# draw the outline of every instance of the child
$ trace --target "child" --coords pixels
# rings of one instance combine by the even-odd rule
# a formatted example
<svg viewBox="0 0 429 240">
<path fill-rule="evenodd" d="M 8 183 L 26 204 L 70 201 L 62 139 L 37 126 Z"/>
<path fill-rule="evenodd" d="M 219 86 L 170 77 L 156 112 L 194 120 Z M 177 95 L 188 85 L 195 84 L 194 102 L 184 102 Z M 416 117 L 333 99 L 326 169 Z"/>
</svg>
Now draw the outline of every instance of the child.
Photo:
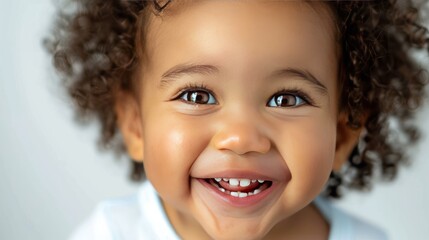
<svg viewBox="0 0 429 240">
<path fill-rule="evenodd" d="M 73 239 L 386 239 L 385 234 L 376 227 L 348 215 L 332 207 L 319 194 L 339 198 L 341 187 L 365 189 L 370 186 L 374 172 L 380 170 L 383 177 L 391 180 L 406 157 L 402 152 L 417 139 L 417 131 L 411 123 L 415 110 L 422 102 L 425 79 L 419 67 L 409 55 L 411 50 L 427 50 L 429 39 L 427 29 L 418 24 L 418 12 L 411 2 L 398 6 L 395 1 L 334 1 L 330 2 L 304 1 L 226 1 L 220 0 L 188 1 L 93 0 L 76 2 L 76 12 L 61 14 L 49 47 L 54 56 L 56 68 L 62 73 L 71 95 L 77 102 L 79 114 L 96 116 L 102 125 L 102 141 L 111 144 L 119 129 L 128 154 L 134 161 L 133 179 L 147 178 L 136 197 L 102 202 L 93 215 L 76 233 Z M 396 138 L 388 123 L 396 123 Z"/>
</svg>

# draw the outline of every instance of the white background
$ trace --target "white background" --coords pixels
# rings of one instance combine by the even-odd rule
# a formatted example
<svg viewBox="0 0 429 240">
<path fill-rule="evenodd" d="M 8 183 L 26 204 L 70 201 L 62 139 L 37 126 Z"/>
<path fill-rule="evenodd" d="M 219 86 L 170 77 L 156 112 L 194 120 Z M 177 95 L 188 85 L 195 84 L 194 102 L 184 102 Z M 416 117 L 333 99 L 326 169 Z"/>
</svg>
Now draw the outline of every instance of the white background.
<svg viewBox="0 0 429 240">
<path fill-rule="evenodd" d="M 80 127 L 73 122 L 73 114 L 68 99 L 64 96 L 50 65 L 50 60 L 42 48 L 41 39 L 47 33 L 54 8 L 50 0 L 25 1 L 21 0 L 10 1 L 0 0 L 0 195 L 0 239 L 31 239 L 52 240 L 65 239 L 70 233 L 91 211 L 97 202 L 109 197 L 120 196 L 134 192 L 137 186 L 127 181 L 128 161 L 125 157 L 118 159 L 108 152 L 104 153 L 98 151 L 95 143 L 98 135 L 98 127 L 94 124 L 87 127 Z M 371 193 L 352 193 L 337 203 L 340 207 L 384 228 L 393 240 L 408 239 L 429 239 L 429 233 L 429 170 L 429 161 L 426 156 L 429 145 L 428 137 L 424 137 L 423 141 L 412 152 L 414 162 L 411 166 L 401 170 L 396 182 L 377 184 Z M 418 118 L 424 134 L 429 137 L 429 126 L 426 121 L 429 116 L 429 109 L 427 105 Z"/>
</svg>

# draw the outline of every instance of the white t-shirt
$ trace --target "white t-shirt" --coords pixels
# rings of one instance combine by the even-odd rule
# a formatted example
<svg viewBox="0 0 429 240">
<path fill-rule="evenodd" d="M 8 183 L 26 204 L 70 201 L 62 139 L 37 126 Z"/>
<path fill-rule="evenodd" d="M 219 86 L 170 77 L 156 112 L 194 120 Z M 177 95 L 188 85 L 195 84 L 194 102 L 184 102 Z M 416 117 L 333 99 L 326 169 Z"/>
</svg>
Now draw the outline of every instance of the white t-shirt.
<svg viewBox="0 0 429 240">
<path fill-rule="evenodd" d="M 147 181 L 142 184 L 137 194 L 126 198 L 105 201 L 99 204 L 95 211 L 89 219 L 84 222 L 72 236 L 69 240 L 145 240 L 149 239 L 158 240 L 179 240 L 180 238 L 176 233 L 170 223 L 163 208 L 160 200 L 153 186 Z M 386 235 L 379 229 L 345 213 L 329 204 L 328 201 L 318 198 L 315 203 L 330 224 L 330 233 L 329 240 L 383 240 L 387 239 Z"/>
</svg>

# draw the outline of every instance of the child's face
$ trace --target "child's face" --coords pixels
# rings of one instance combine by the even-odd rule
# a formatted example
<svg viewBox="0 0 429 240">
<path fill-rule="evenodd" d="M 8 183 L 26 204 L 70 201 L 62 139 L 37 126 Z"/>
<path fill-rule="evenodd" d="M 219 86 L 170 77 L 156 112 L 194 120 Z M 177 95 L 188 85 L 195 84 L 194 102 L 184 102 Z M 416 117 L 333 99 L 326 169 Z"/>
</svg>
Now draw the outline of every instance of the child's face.
<svg viewBox="0 0 429 240">
<path fill-rule="evenodd" d="M 149 26 L 146 45 L 149 62 L 143 68 L 139 118 L 142 154 L 147 176 L 160 195 L 172 223 L 182 236 L 194 230 L 196 234 L 205 232 L 214 238 L 237 238 L 247 239 L 264 237 L 279 222 L 286 223 L 311 202 L 323 189 L 334 164 L 338 123 L 338 54 L 333 23 L 327 9 L 320 4 L 311 5 L 297 2 L 225 1 L 199 1 L 183 7 L 172 15 L 153 18 Z M 243 187 L 235 186 L 234 179 L 264 180 L 265 183 L 241 181 Z M 225 178 L 233 180 L 217 182 L 214 178 Z"/>
</svg>

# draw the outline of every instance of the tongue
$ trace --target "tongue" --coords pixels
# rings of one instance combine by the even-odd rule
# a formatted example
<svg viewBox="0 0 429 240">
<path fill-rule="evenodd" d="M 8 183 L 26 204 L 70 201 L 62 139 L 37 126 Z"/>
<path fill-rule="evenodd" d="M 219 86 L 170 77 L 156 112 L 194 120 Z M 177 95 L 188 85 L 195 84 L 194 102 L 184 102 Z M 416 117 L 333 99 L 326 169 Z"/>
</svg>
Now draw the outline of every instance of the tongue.
<svg viewBox="0 0 429 240">
<path fill-rule="evenodd" d="M 239 186 L 233 186 L 228 183 L 230 182 L 221 181 L 217 183 L 223 188 L 232 192 L 251 192 L 258 188 L 261 184 L 257 181 L 253 183 L 250 183 L 250 185 L 245 187 Z"/>
</svg>

